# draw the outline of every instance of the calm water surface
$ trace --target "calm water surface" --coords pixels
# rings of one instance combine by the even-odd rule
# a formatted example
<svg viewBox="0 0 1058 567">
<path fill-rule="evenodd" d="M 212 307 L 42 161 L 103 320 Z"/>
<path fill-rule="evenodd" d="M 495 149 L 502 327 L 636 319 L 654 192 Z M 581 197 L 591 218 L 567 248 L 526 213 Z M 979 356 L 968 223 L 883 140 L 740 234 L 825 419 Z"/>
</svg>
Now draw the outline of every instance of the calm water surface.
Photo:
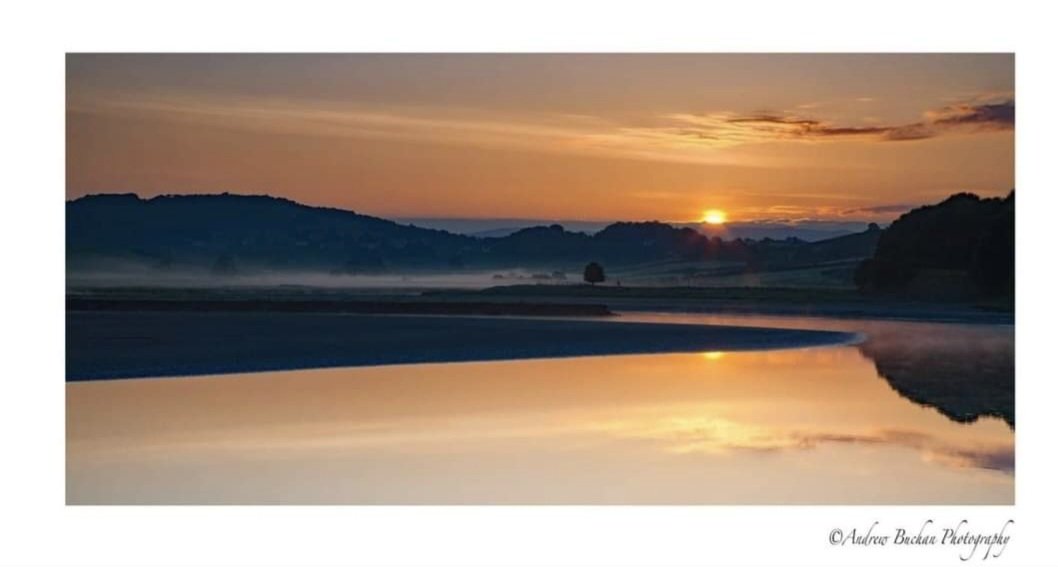
<svg viewBox="0 0 1058 567">
<path fill-rule="evenodd" d="M 733 324 L 862 331 L 869 339 L 860 345 L 738 353 L 711 352 L 290 371 L 225 376 L 67 383 L 67 499 L 69 503 L 200 503 L 705 504 L 868 503 L 901 504 L 1010 504 L 1014 503 L 1013 326 L 928 324 L 895 322 L 643 313 L 622 315 L 622 320 Z"/>
</svg>

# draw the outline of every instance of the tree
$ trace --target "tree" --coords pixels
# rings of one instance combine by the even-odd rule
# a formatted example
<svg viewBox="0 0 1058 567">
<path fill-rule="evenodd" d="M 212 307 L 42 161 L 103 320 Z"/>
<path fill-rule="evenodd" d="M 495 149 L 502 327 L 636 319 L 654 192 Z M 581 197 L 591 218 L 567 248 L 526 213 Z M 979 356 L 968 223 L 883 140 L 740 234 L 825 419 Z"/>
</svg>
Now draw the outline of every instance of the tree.
<svg viewBox="0 0 1058 567">
<path fill-rule="evenodd" d="M 604 270 L 602 266 L 596 262 L 591 262 L 585 266 L 583 277 L 584 281 L 589 283 L 593 286 L 597 283 L 604 282 L 606 278 Z"/>
<path fill-rule="evenodd" d="M 956 194 L 935 205 L 919 207 L 901 216 L 880 234 L 873 256 L 862 262 L 855 272 L 854 281 L 861 290 L 893 293 L 958 295 L 969 293 L 992 298 L 1013 297 L 1014 264 L 1014 195 L 1012 191 L 1006 198 L 983 198 L 967 193 Z"/>
</svg>

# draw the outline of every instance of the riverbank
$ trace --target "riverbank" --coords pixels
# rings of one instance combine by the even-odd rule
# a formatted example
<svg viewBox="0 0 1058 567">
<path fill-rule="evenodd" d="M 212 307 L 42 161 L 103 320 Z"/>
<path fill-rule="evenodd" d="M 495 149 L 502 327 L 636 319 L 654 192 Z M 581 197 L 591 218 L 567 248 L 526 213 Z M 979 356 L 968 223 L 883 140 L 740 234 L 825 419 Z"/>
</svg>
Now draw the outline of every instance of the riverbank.
<svg viewBox="0 0 1058 567">
<path fill-rule="evenodd" d="M 477 289 L 334 288 L 303 286 L 231 286 L 175 288 L 143 287 L 72 288 L 67 290 L 67 311 L 144 311 L 151 310 L 300 312 L 429 315 L 606 316 L 618 311 L 770 315 L 987 324 L 1014 324 L 1012 304 L 922 300 L 864 294 L 846 289 L 673 287 L 623 287 L 611 285 L 512 285 Z"/>
<path fill-rule="evenodd" d="M 857 334 L 844 332 L 724 326 L 636 323 L 582 319 L 442 316 L 411 316 L 307 313 L 157 311 L 68 311 L 66 315 L 66 381 L 235 373 L 293 369 L 421 363 L 483 361 L 626 354 L 758 350 L 848 343 L 857 339 Z"/>
<path fill-rule="evenodd" d="M 745 287 L 737 288 L 690 287 L 634 287 L 574 285 L 559 286 L 537 285 L 494 286 L 476 291 L 437 290 L 422 293 L 422 297 L 429 300 L 466 301 L 472 299 L 479 301 L 527 301 L 563 304 L 592 303 L 604 304 L 612 311 L 641 311 L 728 314 L 749 314 L 856 319 L 870 319 L 981 324 L 1014 324 L 1013 306 L 1000 303 L 975 303 L 933 300 L 929 301 L 896 297 L 863 294 L 855 290 Z"/>
</svg>

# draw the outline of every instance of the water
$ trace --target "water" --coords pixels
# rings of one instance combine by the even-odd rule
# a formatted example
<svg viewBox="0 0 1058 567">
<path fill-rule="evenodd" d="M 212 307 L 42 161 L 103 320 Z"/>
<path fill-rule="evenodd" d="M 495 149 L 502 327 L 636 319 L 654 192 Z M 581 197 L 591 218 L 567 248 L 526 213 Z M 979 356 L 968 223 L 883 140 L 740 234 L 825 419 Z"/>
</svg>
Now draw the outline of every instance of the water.
<svg viewBox="0 0 1058 567">
<path fill-rule="evenodd" d="M 865 331 L 870 338 L 860 345 L 739 353 L 712 352 L 291 371 L 209 377 L 67 383 L 67 500 L 72 503 L 600 504 L 1012 504 L 1014 500 L 1013 326 L 625 313 L 623 320 L 761 325 Z"/>
</svg>

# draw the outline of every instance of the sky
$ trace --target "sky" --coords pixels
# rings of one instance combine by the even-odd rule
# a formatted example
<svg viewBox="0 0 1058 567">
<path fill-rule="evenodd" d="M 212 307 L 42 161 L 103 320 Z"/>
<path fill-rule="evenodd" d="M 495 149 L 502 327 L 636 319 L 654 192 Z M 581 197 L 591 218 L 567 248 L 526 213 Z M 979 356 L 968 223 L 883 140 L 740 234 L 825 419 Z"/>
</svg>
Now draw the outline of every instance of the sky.
<svg viewBox="0 0 1058 567">
<path fill-rule="evenodd" d="M 70 199 L 91 193 L 132 192 L 143 195 L 231 192 L 280 196 L 311 205 L 332 206 L 390 218 L 641 220 L 697 222 L 709 211 L 723 211 L 728 222 L 889 221 L 913 206 L 936 202 L 959 190 L 999 197 L 1014 188 L 1014 56 L 1010 54 L 98 54 L 68 54 L 67 59 L 66 197 Z"/>
</svg>

